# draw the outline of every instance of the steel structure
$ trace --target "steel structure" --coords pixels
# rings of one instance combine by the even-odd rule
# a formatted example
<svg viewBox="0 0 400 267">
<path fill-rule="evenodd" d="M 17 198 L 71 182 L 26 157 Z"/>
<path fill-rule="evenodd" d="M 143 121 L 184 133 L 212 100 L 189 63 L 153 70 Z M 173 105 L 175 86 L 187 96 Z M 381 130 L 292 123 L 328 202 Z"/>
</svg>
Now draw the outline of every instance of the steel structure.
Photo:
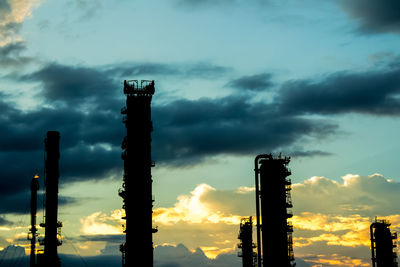
<svg viewBox="0 0 400 267">
<path fill-rule="evenodd" d="M 391 223 L 386 220 L 379 220 L 375 217 L 375 221 L 371 224 L 370 229 L 371 246 L 372 260 L 372 267 L 398 267 L 397 258 L 397 253 L 392 250 L 398 245 L 396 243 L 397 239 L 397 233 L 391 233 L 390 228 Z"/>
<path fill-rule="evenodd" d="M 295 266 L 293 250 L 293 243 L 292 238 L 293 226 L 287 219 L 293 217 L 293 213 L 288 209 L 292 208 L 291 193 L 291 181 L 287 178 L 291 173 L 287 166 L 290 161 L 290 157 L 283 157 L 279 156 L 274 158 L 271 154 L 258 155 L 255 159 L 255 176 L 256 198 L 257 241 L 257 261 L 259 267 L 276 266 L 288 267 Z M 262 219 L 262 227 L 261 224 L 261 217 Z"/>
<path fill-rule="evenodd" d="M 240 231 L 238 237 L 238 238 L 241 242 L 238 244 L 238 248 L 242 249 L 241 250 L 238 254 L 239 257 L 242 257 L 242 261 L 243 267 L 254 267 L 255 265 L 255 260 L 256 254 L 253 249 L 257 246 L 253 243 L 253 230 L 252 232 L 253 226 L 252 217 L 250 216 L 250 217 L 241 219 L 240 227 Z"/>
<path fill-rule="evenodd" d="M 37 232 L 36 222 L 37 212 L 37 192 L 39 189 L 39 184 L 38 180 L 39 176 L 36 174 L 32 179 L 30 187 L 31 191 L 31 200 L 30 204 L 31 204 L 30 210 L 31 214 L 31 228 L 29 229 L 28 238 L 31 242 L 30 261 L 30 267 L 36 267 L 36 239 L 38 235 Z"/>
<path fill-rule="evenodd" d="M 151 158 L 151 133 L 153 128 L 151 118 L 151 101 L 155 90 L 154 81 L 149 81 L 125 80 L 123 89 L 126 96 L 126 107 L 122 108 L 123 122 L 125 124 L 127 133 L 122 143 L 122 158 L 124 161 L 124 168 L 123 183 L 122 187 L 119 191 L 119 195 L 123 198 L 123 207 L 125 214 L 124 218 L 126 222 L 124 231 L 126 235 L 126 239 L 125 243 L 121 245 L 120 249 L 122 253 L 122 266 L 130 267 L 139 265 L 149 267 L 153 267 L 153 247 L 152 234 L 158 231 L 152 225 L 152 210 L 153 204 L 151 167 L 155 166 Z"/>
<path fill-rule="evenodd" d="M 60 134 L 56 131 L 48 131 L 45 141 L 45 222 L 40 226 L 45 227 L 45 236 L 42 242 L 44 245 L 44 253 L 41 265 L 46 266 L 58 267 L 61 266 L 61 262 L 58 256 L 57 248 L 62 244 L 61 237 L 61 231 L 62 223 L 58 221 L 58 195 L 59 173 L 59 161 L 60 155 L 59 148 Z"/>
</svg>

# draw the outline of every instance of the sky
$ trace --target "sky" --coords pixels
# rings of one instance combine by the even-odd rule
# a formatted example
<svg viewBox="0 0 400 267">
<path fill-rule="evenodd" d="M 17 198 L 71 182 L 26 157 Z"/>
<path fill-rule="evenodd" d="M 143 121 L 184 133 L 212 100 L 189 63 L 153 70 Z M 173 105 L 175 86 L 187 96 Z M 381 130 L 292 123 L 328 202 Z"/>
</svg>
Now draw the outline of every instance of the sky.
<svg viewBox="0 0 400 267">
<path fill-rule="evenodd" d="M 156 267 L 203 266 L 218 267 L 241 266 L 241 259 L 237 257 L 239 222 L 242 217 L 255 215 L 253 162 L 256 155 L 265 153 L 282 154 L 291 157 L 294 240 L 294 250 L 297 266 L 370 266 L 369 226 L 375 217 L 392 221 L 392 231 L 400 231 L 400 180 L 398 159 L 400 122 L 400 3 L 396 0 L 116 0 L 0 0 L 0 202 L 0 264 L 27 266 L 24 254 L 29 253 L 27 234 L 29 227 L 29 183 L 35 174 L 43 175 L 44 138 L 48 130 L 58 130 L 61 136 L 59 219 L 63 222 L 62 234 L 64 242 L 59 251 L 65 266 L 120 266 L 119 244 L 123 243 L 121 212 L 122 200 L 117 193 L 122 184 L 123 162 L 120 157 L 124 128 L 120 111 L 125 104 L 122 85 L 125 79 L 155 80 L 156 91 L 152 101 L 152 157 L 157 166 L 152 169 L 154 202 L 153 224 L 160 230 L 153 236 Z M 37 221 L 42 221 L 43 214 L 40 208 Z M 40 192 L 39 207 L 44 203 Z"/>
</svg>

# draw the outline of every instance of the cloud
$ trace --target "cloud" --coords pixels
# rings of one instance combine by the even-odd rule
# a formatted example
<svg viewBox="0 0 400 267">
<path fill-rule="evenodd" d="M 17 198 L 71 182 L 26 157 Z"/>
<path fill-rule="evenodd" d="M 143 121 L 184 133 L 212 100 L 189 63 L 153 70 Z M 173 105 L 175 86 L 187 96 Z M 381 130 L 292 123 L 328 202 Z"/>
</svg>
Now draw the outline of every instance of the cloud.
<svg viewBox="0 0 400 267">
<path fill-rule="evenodd" d="M 176 4 L 183 7 L 190 7 L 192 8 L 197 7 L 195 8 L 204 7 L 210 7 L 232 5 L 237 3 L 239 1 L 235 0 L 176 0 Z"/>
<path fill-rule="evenodd" d="M 120 91 L 118 85 L 116 85 L 110 76 L 104 74 L 100 69 L 80 66 L 71 66 L 54 63 L 50 63 L 41 69 L 28 75 L 21 77 L 24 81 L 39 81 L 43 86 L 42 95 L 49 101 L 63 101 L 71 105 L 77 105 L 88 104 L 92 101 L 96 101 L 96 104 L 102 102 L 101 100 L 106 99 L 116 95 Z"/>
<path fill-rule="evenodd" d="M 294 226 L 294 242 L 295 254 L 311 264 L 321 264 L 328 266 L 370 266 L 369 248 L 370 244 L 369 227 L 376 215 L 380 219 L 386 219 L 392 222 L 392 231 L 398 231 L 400 227 L 399 209 L 393 204 L 399 201 L 398 192 L 400 188 L 400 184 L 377 174 L 366 176 L 348 174 L 342 177 L 342 181 L 338 182 L 324 177 L 313 177 L 301 183 L 292 185 L 292 193 L 294 217 L 291 219 Z"/>
<path fill-rule="evenodd" d="M 255 154 L 290 147 L 303 138 L 325 137 L 335 132 L 337 126 L 322 121 L 290 116 L 280 112 L 273 103 L 253 102 L 243 97 L 224 97 L 215 99 L 203 98 L 196 100 L 178 100 L 162 105 L 154 106 L 152 110 L 155 130 L 153 134 L 154 146 L 154 157 L 156 161 L 164 162 L 177 165 L 189 165 L 217 155 L 228 154 L 234 155 Z"/>
<path fill-rule="evenodd" d="M 92 18 L 97 15 L 99 11 L 103 9 L 103 5 L 101 0 L 75 0 L 68 2 L 71 4 L 75 6 L 77 11 L 80 12 L 84 12 L 81 16 L 80 21 L 84 20 L 85 19 Z"/>
<path fill-rule="evenodd" d="M 281 111 L 293 114 L 332 114 L 355 113 L 374 115 L 399 115 L 400 111 L 400 103 L 398 99 L 400 92 L 400 68 L 393 67 L 380 70 L 361 72 L 348 72 L 350 71 L 339 72 L 329 75 L 319 81 L 311 80 L 300 80 L 288 81 L 282 85 L 279 94 L 275 100 L 280 106 Z"/>
<path fill-rule="evenodd" d="M 273 86 L 273 82 L 271 81 L 272 77 L 273 76 L 269 73 L 263 73 L 254 75 L 246 76 L 245 76 L 232 80 L 225 85 L 227 87 L 231 87 L 238 90 L 253 91 L 257 92 L 262 91 L 268 90 L 269 89 Z"/>
<path fill-rule="evenodd" d="M 112 235 L 120 236 L 123 232 L 122 225 L 120 224 L 121 220 L 121 213 L 117 214 L 117 216 L 108 216 L 99 211 L 91 214 L 81 219 L 80 220 L 81 224 L 81 228 L 80 230 L 83 236 L 87 236 L 100 235 L 104 240 L 104 235 L 108 235 L 108 239 Z M 92 241 L 94 240 L 89 240 Z M 95 240 L 98 241 L 100 240 Z"/>
<path fill-rule="evenodd" d="M 1 266 L 20 266 L 17 264 L 21 263 L 22 259 L 25 255 L 25 249 L 20 246 L 10 245 L 3 249 L 0 253 L 0 262 Z"/>
<path fill-rule="evenodd" d="M 322 177 L 313 177 L 297 184 L 292 184 L 292 194 L 294 215 L 291 220 L 294 226 L 294 248 L 296 259 L 305 266 L 320 264 L 328 266 L 367 266 L 370 262 L 370 252 L 369 227 L 376 215 L 381 219 L 386 219 L 392 221 L 392 230 L 397 232 L 400 228 L 400 211 L 393 203 L 399 203 L 399 196 L 400 184 L 377 174 L 366 176 L 348 174 L 342 177 L 341 182 Z M 201 184 L 188 194 L 179 196 L 176 203 L 170 207 L 161 207 L 154 209 L 154 223 L 159 226 L 159 232 L 154 236 L 155 244 L 177 244 L 182 243 L 191 250 L 200 247 L 209 259 L 225 253 L 233 253 L 236 249 L 236 238 L 239 227 L 239 218 L 254 214 L 254 188 L 240 187 L 234 190 L 220 190 L 205 184 Z"/>
<path fill-rule="evenodd" d="M 40 4 L 40 0 L 0 0 L 0 47 L 12 43 L 22 40 L 18 34 L 20 28 L 25 18 L 31 16 L 32 10 Z"/>
<path fill-rule="evenodd" d="M 203 251 L 198 248 L 194 251 L 190 251 L 187 247 L 182 244 L 179 244 L 175 246 L 168 245 L 160 246 L 156 247 L 154 252 L 155 258 L 154 262 L 155 266 L 164 267 L 181 267 L 185 266 L 202 267 L 226 267 L 241 266 L 241 259 L 234 254 L 222 254 L 214 259 L 207 258 Z"/>
<path fill-rule="evenodd" d="M 294 209 L 295 213 L 308 212 L 335 215 L 358 215 L 366 217 L 382 216 L 386 216 L 400 213 L 400 208 L 392 204 L 400 201 L 400 197 L 398 193 L 400 189 L 400 183 L 389 180 L 379 174 L 375 174 L 368 176 L 362 176 L 349 174 L 342 177 L 342 183 L 323 177 L 313 177 L 300 184 L 293 184 L 293 195 Z"/>
<path fill-rule="evenodd" d="M 217 65 L 207 62 L 183 63 L 165 64 L 167 63 L 142 63 L 127 62 L 123 63 L 115 64 L 105 67 L 105 71 L 110 74 L 119 76 L 120 77 L 131 77 L 147 75 L 168 76 L 172 76 L 188 78 L 215 78 L 228 73 L 231 71 L 231 68 Z"/>
<path fill-rule="evenodd" d="M 3 216 L 1 216 L 0 219 L 0 226 L 6 226 L 13 225 L 14 223 L 8 220 Z"/>
<path fill-rule="evenodd" d="M 178 201 L 172 208 L 158 208 L 154 210 L 153 218 L 155 222 L 160 224 L 171 225 L 180 221 L 183 222 L 189 222 L 194 224 L 199 223 L 204 223 L 215 224 L 219 223 L 230 224 L 239 224 L 241 217 L 231 212 L 239 210 L 231 203 L 225 206 L 223 200 L 228 200 L 230 196 L 235 196 L 240 195 L 242 200 L 244 199 L 244 194 L 229 192 L 221 192 L 215 193 L 216 189 L 206 184 L 200 184 L 188 195 L 182 195 L 178 197 Z M 244 209 L 244 203 L 240 206 Z M 235 207 L 233 211 L 229 209 Z M 212 206 L 208 204 L 212 202 Z M 247 200 L 245 203 L 249 204 Z M 219 206 L 214 205 L 218 203 Z M 218 199 L 220 201 L 214 201 Z"/>
<path fill-rule="evenodd" d="M 167 245 L 154 247 L 154 267 L 182 267 L 186 266 L 199 267 L 237 267 L 241 266 L 241 260 L 235 254 L 225 254 L 221 255 L 215 259 L 210 259 L 206 257 L 201 249 L 197 249 L 193 251 L 190 250 L 182 244 L 179 244 L 175 246 Z M 113 251 L 115 254 L 92 256 L 86 256 L 80 257 L 76 255 L 59 254 L 63 265 L 66 266 L 80 266 L 85 264 L 89 266 L 96 266 L 100 267 L 117 266 L 121 264 L 121 257 L 120 252 Z M 8 267 L 12 265 L 4 265 Z"/>
<path fill-rule="evenodd" d="M 219 255 L 230 253 L 235 253 L 237 241 L 236 238 L 239 228 L 240 219 L 245 216 L 248 216 L 255 212 L 251 208 L 254 201 L 254 193 L 251 189 L 241 187 L 235 190 L 218 190 L 206 184 L 199 184 L 193 191 L 186 195 L 180 195 L 175 204 L 171 207 L 161 207 L 153 209 L 153 216 L 154 224 L 159 227 L 159 232 L 154 236 L 155 244 L 176 244 L 183 243 L 192 250 L 200 248 L 207 257 L 213 259 L 217 259 Z"/>
<path fill-rule="evenodd" d="M 400 33 L 400 15 L 398 11 L 400 9 L 400 5 L 399 1 L 395 0 L 384 0 L 380 1 L 370 0 L 340 0 L 338 1 L 347 13 L 360 23 L 359 31 L 365 34 L 384 33 Z"/>
<path fill-rule="evenodd" d="M 3 46 L 0 46 L 0 65 L 6 68 L 11 67 L 20 67 L 29 63 L 33 61 L 34 61 L 34 59 L 29 57 L 25 57 L 20 55 L 26 48 L 26 44 L 22 41 L 19 41 L 15 42 L 9 43 Z"/>
</svg>

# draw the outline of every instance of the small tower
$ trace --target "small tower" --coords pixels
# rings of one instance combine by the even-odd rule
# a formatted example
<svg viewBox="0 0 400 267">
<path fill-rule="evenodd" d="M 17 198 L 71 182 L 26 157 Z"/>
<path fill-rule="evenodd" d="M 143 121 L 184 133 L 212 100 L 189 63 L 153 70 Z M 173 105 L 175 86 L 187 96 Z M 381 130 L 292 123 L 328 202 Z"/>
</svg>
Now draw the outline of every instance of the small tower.
<svg viewBox="0 0 400 267">
<path fill-rule="evenodd" d="M 271 266 L 272 262 L 275 266 L 290 267 L 295 266 L 294 258 L 292 237 L 293 227 L 288 221 L 293 215 L 289 208 L 292 208 L 291 193 L 291 180 L 287 178 L 291 173 L 287 166 L 290 161 L 290 157 L 274 157 L 270 154 L 265 155 L 260 155 L 255 158 L 256 213 L 257 221 L 257 245 L 258 251 L 257 256 L 258 266 L 263 267 Z M 261 211 L 262 225 L 261 227 L 260 211 Z"/>
<path fill-rule="evenodd" d="M 31 242 L 30 261 L 30 267 L 36 267 L 36 239 L 38 235 L 37 232 L 36 222 L 37 210 L 37 192 L 39 189 L 39 184 L 38 180 L 39 176 L 36 174 L 32 179 L 30 187 L 31 191 L 31 210 L 30 208 L 31 216 L 31 228 L 29 229 L 28 238 Z"/>
<path fill-rule="evenodd" d="M 370 229 L 371 244 L 372 262 L 372 267 L 397 267 L 397 253 L 392 250 L 397 246 L 396 242 L 397 240 L 397 233 L 391 233 L 390 228 L 391 223 L 386 220 L 379 220 L 375 217 L 375 221 L 371 224 Z"/>
<path fill-rule="evenodd" d="M 251 217 L 241 219 L 240 227 L 240 231 L 238 237 L 238 238 L 241 242 L 238 244 L 238 248 L 242 250 L 238 254 L 238 256 L 243 258 L 242 259 L 243 267 L 254 267 L 255 259 L 256 253 L 255 255 L 254 249 L 256 246 L 253 242 L 252 233 L 253 235 L 252 227 L 253 229 L 252 217 L 250 216 Z"/>
</svg>

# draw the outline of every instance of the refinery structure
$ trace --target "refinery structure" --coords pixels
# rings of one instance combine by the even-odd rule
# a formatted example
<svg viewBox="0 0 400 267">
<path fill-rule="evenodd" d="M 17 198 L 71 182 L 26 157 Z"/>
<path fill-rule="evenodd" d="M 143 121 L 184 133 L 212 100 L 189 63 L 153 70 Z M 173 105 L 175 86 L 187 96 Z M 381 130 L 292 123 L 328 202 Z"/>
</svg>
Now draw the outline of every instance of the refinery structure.
<svg viewBox="0 0 400 267">
<path fill-rule="evenodd" d="M 241 251 L 237 255 L 242 258 L 242 266 L 245 267 L 254 267 L 256 263 L 256 255 L 258 255 L 254 252 L 254 248 L 256 248 L 256 246 L 253 242 L 253 223 L 251 215 L 250 217 L 242 218 L 240 224 L 240 229 L 239 233 L 238 238 L 240 241 L 239 245 L 238 243 L 238 247 Z"/>
<path fill-rule="evenodd" d="M 370 228 L 371 250 L 372 258 L 371 256 L 372 263 L 372 267 L 398 267 L 397 258 L 397 254 L 394 250 L 397 246 L 397 233 L 390 231 L 390 227 L 391 223 L 386 220 L 379 220 L 375 217 L 375 221 L 371 224 Z"/>
<path fill-rule="evenodd" d="M 56 131 L 48 131 L 45 139 L 44 178 L 45 189 L 43 205 L 44 203 L 44 222 L 40 223 L 40 227 L 44 228 L 45 232 L 44 237 L 39 237 L 36 221 L 37 213 L 37 193 L 39 189 L 39 175 L 36 174 L 31 181 L 31 201 L 30 206 L 31 222 L 31 226 L 28 234 L 28 238 L 31 242 L 30 251 L 30 267 L 44 267 L 48 266 L 61 267 L 61 261 L 58 255 L 58 246 L 62 245 L 61 236 L 61 231 L 62 223 L 58 219 L 58 197 L 59 175 L 59 165 L 60 151 L 59 147 L 60 137 L 60 133 Z M 37 249 L 36 243 L 38 236 L 40 245 L 44 245 L 44 249 L 42 250 Z"/>
<path fill-rule="evenodd" d="M 125 243 L 121 245 L 120 249 L 122 253 L 122 266 L 135 266 L 137 260 L 137 255 L 140 255 L 141 261 L 143 266 L 153 267 L 153 247 L 152 234 L 157 231 L 152 225 L 152 209 L 153 205 L 152 188 L 152 180 L 151 169 L 154 165 L 151 156 L 151 133 L 153 129 L 151 117 L 151 103 L 152 97 L 155 91 L 154 81 L 143 81 L 132 80 L 130 81 L 124 81 L 124 93 L 126 96 L 126 105 L 121 111 L 126 129 L 126 135 L 123 140 L 122 145 L 122 158 L 124 161 L 124 168 L 123 183 L 119 193 L 123 200 L 123 207 L 126 215 L 122 218 L 126 220 L 124 231 L 126 235 L 126 239 Z"/>
<path fill-rule="evenodd" d="M 257 266 L 267 267 L 272 262 L 276 262 L 278 266 L 287 267 L 295 266 L 294 260 L 292 235 L 293 229 L 292 224 L 287 220 L 293 216 L 290 208 L 292 208 L 291 193 L 291 180 L 287 178 L 291 173 L 287 166 L 290 161 L 290 157 L 274 157 L 269 153 L 264 155 L 258 155 L 255 159 L 254 169 L 255 173 L 256 201 L 257 242 Z"/>
<path fill-rule="evenodd" d="M 122 253 L 122 267 L 129 267 L 136 266 L 139 258 L 142 266 L 154 267 L 153 242 L 153 234 L 159 230 L 153 227 L 152 213 L 154 198 L 152 192 L 152 174 L 151 170 L 155 165 L 152 160 L 151 145 L 151 134 L 153 130 L 151 114 L 151 103 L 155 90 L 154 80 L 125 80 L 123 90 L 126 97 L 126 106 L 121 109 L 122 121 L 126 129 L 126 135 L 123 139 L 121 147 L 124 171 L 122 186 L 118 192 L 123 201 L 123 212 L 125 242 L 119 246 Z M 238 256 L 242 258 L 242 267 L 268 267 L 273 262 L 275 266 L 292 267 L 296 265 L 293 250 L 293 226 L 289 220 L 293 215 L 292 208 L 290 171 L 288 165 L 290 161 L 290 157 L 274 156 L 270 154 L 257 155 L 254 161 L 256 211 L 254 223 L 253 216 L 241 218 L 239 234 Z M 48 131 L 45 140 L 44 179 L 44 220 L 39 226 L 44 229 L 44 236 L 39 236 L 37 224 L 37 210 L 39 183 L 39 174 L 34 175 L 30 183 L 31 195 L 30 216 L 31 224 L 28 235 L 30 243 L 30 267 L 61 267 L 61 261 L 58 255 L 58 246 L 62 245 L 61 230 L 62 224 L 58 219 L 58 202 L 60 143 L 60 133 L 56 131 Z M 397 245 L 397 234 L 390 231 L 390 223 L 386 220 L 375 220 L 370 227 L 372 267 L 397 267 L 397 254 L 394 250 Z M 253 226 L 256 230 L 256 243 L 253 242 Z M 45 247 L 38 250 L 38 243 Z"/>
</svg>

